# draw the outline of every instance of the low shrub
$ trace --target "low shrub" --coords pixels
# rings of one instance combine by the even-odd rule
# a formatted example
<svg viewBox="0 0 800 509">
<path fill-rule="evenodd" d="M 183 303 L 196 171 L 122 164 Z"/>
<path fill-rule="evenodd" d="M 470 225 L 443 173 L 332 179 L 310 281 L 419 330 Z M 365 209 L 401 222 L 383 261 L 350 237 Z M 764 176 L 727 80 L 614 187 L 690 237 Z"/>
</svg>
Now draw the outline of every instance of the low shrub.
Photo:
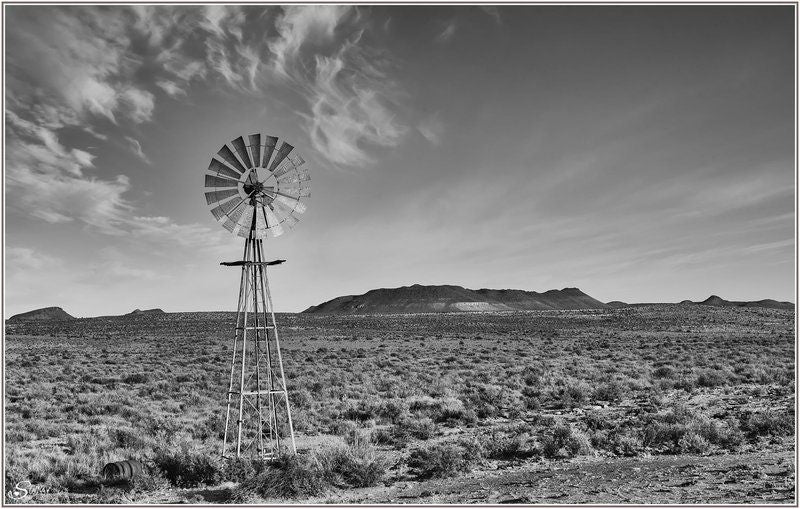
<svg viewBox="0 0 800 509">
<path fill-rule="evenodd" d="M 109 428 L 108 433 L 114 447 L 141 450 L 153 445 L 153 440 L 134 429 L 133 428 Z"/>
<path fill-rule="evenodd" d="M 149 379 L 148 375 L 144 373 L 133 373 L 135 374 L 130 374 L 124 377 L 122 380 L 124 383 L 133 384 L 137 384 L 148 383 Z"/>
<path fill-rule="evenodd" d="M 690 427 L 710 443 L 729 450 L 735 450 L 744 440 L 744 434 L 735 420 L 731 419 L 724 421 L 719 421 L 703 416 L 694 420 Z"/>
<path fill-rule="evenodd" d="M 670 366 L 666 365 L 662 365 L 653 370 L 652 377 L 656 379 L 671 379 L 675 378 L 676 373 L 674 369 Z"/>
<path fill-rule="evenodd" d="M 397 446 L 404 446 L 413 439 L 424 440 L 430 439 L 435 433 L 437 428 L 435 423 L 429 418 L 415 419 L 407 416 L 395 424 L 387 430 L 377 430 L 373 435 L 373 441 L 378 444 Z"/>
<path fill-rule="evenodd" d="M 454 424 L 458 423 L 471 424 L 477 422 L 477 415 L 475 411 L 470 409 L 466 409 L 462 401 L 455 398 L 448 398 L 439 402 L 434 408 L 432 414 L 433 422 Z"/>
<path fill-rule="evenodd" d="M 697 376 L 697 385 L 701 387 L 712 387 L 723 386 L 727 384 L 729 380 L 729 376 L 727 372 L 715 369 L 702 369 Z"/>
<path fill-rule="evenodd" d="M 332 487 L 347 488 L 356 488 L 374 486 L 384 478 L 388 465 L 386 458 L 378 454 L 368 443 L 355 446 L 344 445 L 319 451 L 308 455 L 285 455 L 262 467 L 254 468 L 251 474 L 241 482 L 232 501 L 240 503 L 250 501 L 256 496 L 273 499 L 289 499 L 321 495 Z M 243 471 L 248 471 L 249 467 L 245 466 Z"/>
<path fill-rule="evenodd" d="M 317 458 L 322 467 L 328 482 L 335 486 L 343 488 L 357 488 L 375 486 L 382 480 L 386 473 L 388 466 L 388 462 L 384 456 L 377 453 L 371 445 L 365 442 L 361 442 L 348 446 L 342 446 L 329 449 L 324 449 L 317 454 Z"/>
<path fill-rule="evenodd" d="M 163 475 L 158 468 L 153 468 L 150 463 L 145 463 L 145 471 L 140 475 L 132 479 L 129 483 L 129 487 L 135 492 L 144 493 L 155 491 L 161 489 L 168 488 L 170 483 Z"/>
<path fill-rule="evenodd" d="M 531 365 L 524 368 L 521 374 L 524 383 L 529 386 L 534 386 L 539 385 L 544 374 L 544 370 L 541 366 L 537 366 Z"/>
<path fill-rule="evenodd" d="M 615 380 L 601 384 L 594 390 L 593 397 L 594 400 L 603 401 L 610 401 L 608 402 L 616 401 L 622 398 L 625 392 L 626 388 L 623 384 Z"/>
<path fill-rule="evenodd" d="M 154 453 L 152 460 L 168 480 L 174 485 L 180 487 L 193 487 L 212 484 L 218 481 L 222 466 L 219 461 L 205 453 L 195 451 L 191 451 L 184 447 L 176 451 L 159 450 Z"/>
<path fill-rule="evenodd" d="M 435 444 L 412 451 L 408 459 L 407 464 L 417 479 L 441 478 L 454 476 L 460 473 L 468 472 L 481 455 L 476 448 L 465 447 L 465 444 L 453 443 Z"/>
<path fill-rule="evenodd" d="M 464 403 L 466 408 L 472 411 L 477 418 L 490 418 L 502 415 L 513 418 L 518 416 L 523 405 L 518 392 L 512 390 L 508 387 L 496 385 L 480 383 L 475 383 L 464 388 L 464 391 L 460 398 Z"/>
<path fill-rule="evenodd" d="M 575 430 L 568 424 L 561 423 L 555 425 L 552 429 L 546 430 L 540 439 L 542 455 L 548 458 L 569 458 L 580 455 L 587 455 L 592 454 L 593 450 L 588 439 L 582 432 Z"/>
<path fill-rule="evenodd" d="M 505 460 L 517 458 L 523 458 L 528 456 L 532 453 L 527 447 L 528 435 L 506 434 L 494 433 L 485 438 L 484 445 L 487 458 Z"/>
<path fill-rule="evenodd" d="M 620 456 L 631 457 L 637 456 L 641 453 L 643 448 L 642 441 L 639 437 L 633 434 L 620 434 L 615 435 L 611 451 Z"/>
<path fill-rule="evenodd" d="M 607 414 L 596 411 L 588 411 L 585 415 L 584 421 L 589 430 L 603 430 L 613 428 L 613 423 Z"/>
<path fill-rule="evenodd" d="M 218 475 L 219 481 L 230 481 L 240 483 L 245 481 L 254 477 L 266 468 L 266 463 L 262 461 L 246 459 L 232 459 L 225 461 L 221 470 Z"/>
<path fill-rule="evenodd" d="M 647 423 L 644 428 L 644 445 L 653 448 L 662 453 L 702 453 L 707 451 L 712 444 L 728 450 L 735 450 L 745 437 L 736 422 L 732 420 L 724 421 L 715 420 L 701 413 L 693 411 L 681 404 L 675 404 L 665 414 L 652 414 L 645 419 Z"/>
<path fill-rule="evenodd" d="M 344 438 L 346 444 L 351 446 L 358 447 L 371 444 L 373 441 L 372 431 L 366 430 L 364 431 L 355 429 L 349 432 Z"/>
<path fill-rule="evenodd" d="M 665 422 L 652 422 L 645 426 L 643 442 L 645 446 L 655 448 L 660 452 L 671 453 L 679 452 L 679 442 L 686 430 L 685 425 Z"/>
<path fill-rule="evenodd" d="M 255 495 L 265 498 L 276 498 L 281 499 L 314 496 L 322 494 L 330 487 L 327 481 L 322 466 L 315 456 L 286 455 L 278 458 L 254 476 L 246 479 L 240 483 L 232 501 L 240 503 L 250 501 Z"/>
<path fill-rule="evenodd" d="M 377 418 L 381 409 L 381 403 L 376 399 L 371 399 L 367 400 L 360 400 L 354 404 L 351 402 L 341 413 L 340 418 L 347 420 L 363 422 Z"/>
<path fill-rule="evenodd" d="M 562 385 L 558 386 L 552 391 L 550 399 L 553 401 L 556 408 L 576 408 L 584 405 L 588 402 L 591 389 L 585 381 L 569 380 Z"/>
<path fill-rule="evenodd" d="M 761 412 L 756 412 L 749 415 L 744 419 L 743 427 L 751 439 L 756 439 L 763 436 L 787 436 L 794 433 L 794 423 L 793 416 L 787 412 L 782 414 L 772 410 L 768 410 Z"/>
<path fill-rule="evenodd" d="M 689 430 L 682 435 L 677 444 L 680 452 L 694 454 L 701 454 L 706 452 L 709 450 L 710 446 L 709 442 L 702 436 L 695 431 Z"/>
<path fill-rule="evenodd" d="M 335 420 L 330 424 L 329 429 L 331 434 L 342 436 L 346 436 L 351 433 L 358 429 L 358 424 L 350 420 Z"/>
<path fill-rule="evenodd" d="M 398 399 L 393 399 L 389 400 L 382 400 L 378 412 L 379 417 L 393 423 L 395 422 L 408 412 L 408 405 L 405 401 Z"/>
</svg>

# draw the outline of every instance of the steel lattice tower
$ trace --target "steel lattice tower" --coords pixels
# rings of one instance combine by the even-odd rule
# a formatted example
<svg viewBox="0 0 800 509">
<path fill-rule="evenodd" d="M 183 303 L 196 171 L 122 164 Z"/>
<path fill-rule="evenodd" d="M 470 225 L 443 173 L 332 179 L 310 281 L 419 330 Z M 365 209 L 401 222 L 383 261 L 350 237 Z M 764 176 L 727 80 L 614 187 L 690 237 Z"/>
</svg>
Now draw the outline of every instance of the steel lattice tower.
<svg viewBox="0 0 800 509">
<path fill-rule="evenodd" d="M 248 456 L 256 458 L 271 459 L 283 452 L 296 452 L 294 433 L 277 328 L 267 274 L 267 267 L 275 262 L 264 262 L 263 257 L 263 248 L 261 239 L 248 238 L 245 243 L 232 357 L 223 443 L 223 457 L 237 457 Z"/>
</svg>

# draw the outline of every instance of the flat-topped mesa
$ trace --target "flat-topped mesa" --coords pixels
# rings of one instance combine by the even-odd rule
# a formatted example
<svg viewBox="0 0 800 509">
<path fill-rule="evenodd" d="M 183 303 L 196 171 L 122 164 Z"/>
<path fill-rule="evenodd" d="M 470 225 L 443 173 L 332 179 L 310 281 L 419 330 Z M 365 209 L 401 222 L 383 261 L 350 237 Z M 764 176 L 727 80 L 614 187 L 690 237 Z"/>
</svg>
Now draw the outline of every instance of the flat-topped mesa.
<svg viewBox="0 0 800 509">
<path fill-rule="evenodd" d="M 395 288 L 384 288 L 372 290 L 360 295 L 341 296 L 305 310 L 304 313 L 359 314 L 366 313 L 382 314 L 481 311 L 551 310 L 566 309 L 607 309 L 607 305 L 589 296 L 577 288 L 565 288 L 561 290 L 549 290 L 542 293 L 516 289 L 485 289 L 473 290 L 454 285 L 414 285 Z"/>
</svg>

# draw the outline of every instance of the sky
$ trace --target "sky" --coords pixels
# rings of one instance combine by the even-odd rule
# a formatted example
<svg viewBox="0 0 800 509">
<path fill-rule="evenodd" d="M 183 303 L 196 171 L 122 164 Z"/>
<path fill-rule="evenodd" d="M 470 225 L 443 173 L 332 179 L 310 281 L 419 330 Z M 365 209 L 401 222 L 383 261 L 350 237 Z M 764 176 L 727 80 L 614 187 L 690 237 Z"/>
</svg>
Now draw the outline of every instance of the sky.
<svg viewBox="0 0 800 509">
<path fill-rule="evenodd" d="M 234 137 L 261 132 L 288 139 L 308 162 L 313 181 L 307 211 L 291 233 L 265 241 L 266 257 L 288 260 L 269 274 L 277 311 L 299 311 L 337 296 L 418 283 L 532 290 L 575 287 L 602 301 L 672 302 L 718 295 L 729 300 L 794 299 L 795 264 L 794 69 L 794 6 L 335 6 L 33 6 L 5 5 L 5 316 L 41 307 L 58 305 L 79 318 L 157 307 L 170 311 L 235 310 L 239 279 L 237 270 L 217 263 L 241 258 L 243 243 L 214 220 L 203 197 L 203 176 L 213 153 Z"/>
</svg>

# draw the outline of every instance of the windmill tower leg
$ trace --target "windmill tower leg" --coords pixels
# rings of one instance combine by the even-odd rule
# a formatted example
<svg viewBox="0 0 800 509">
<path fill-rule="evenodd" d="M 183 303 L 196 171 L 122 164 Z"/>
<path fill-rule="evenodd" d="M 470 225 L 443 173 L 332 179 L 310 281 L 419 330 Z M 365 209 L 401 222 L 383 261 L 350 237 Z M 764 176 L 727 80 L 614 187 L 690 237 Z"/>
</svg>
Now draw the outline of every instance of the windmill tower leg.
<svg viewBox="0 0 800 509">
<path fill-rule="evenodd" d="M 247 301 L 247 297 L 246 293 L 248 285 L 247 280 L 247 266 L 242 266 L 237 312 L 230 373 L 230 381 L 227 396 L 227 405 L 223 440 L 222 455 L 225 458 L 229 437 L 229 429 L 233 398 L 237 393 L 234 389 L 234 385 L 237 362 L 237 354 L 240 354 L 243 350 L 242 332 L 244 331 L 244 320 L 246 316 Z M 245 261 L 249 259 L 251 244 L 249 237 L 245 243 L 243 258 Z M 241 408 L 241 401 L 238 407 Z M 239 421 L 241 420 L 241 416 L 239 416 Z"/>
<path fill-rule="evenodd" d="M 270 293 L 266 267 L 264 263 L 262 242 L 251 235 L 246 239 L 241 278 L 228 393 L 222 456 L 226 458 L 233 457 L 246 457 L 254 459 L 271 459 L 283 454 L 296 452 L 295 440 L 276 322 Z M 236 422 L 231 422 L 231 412 L 238 416 Z"/>
</svg>

